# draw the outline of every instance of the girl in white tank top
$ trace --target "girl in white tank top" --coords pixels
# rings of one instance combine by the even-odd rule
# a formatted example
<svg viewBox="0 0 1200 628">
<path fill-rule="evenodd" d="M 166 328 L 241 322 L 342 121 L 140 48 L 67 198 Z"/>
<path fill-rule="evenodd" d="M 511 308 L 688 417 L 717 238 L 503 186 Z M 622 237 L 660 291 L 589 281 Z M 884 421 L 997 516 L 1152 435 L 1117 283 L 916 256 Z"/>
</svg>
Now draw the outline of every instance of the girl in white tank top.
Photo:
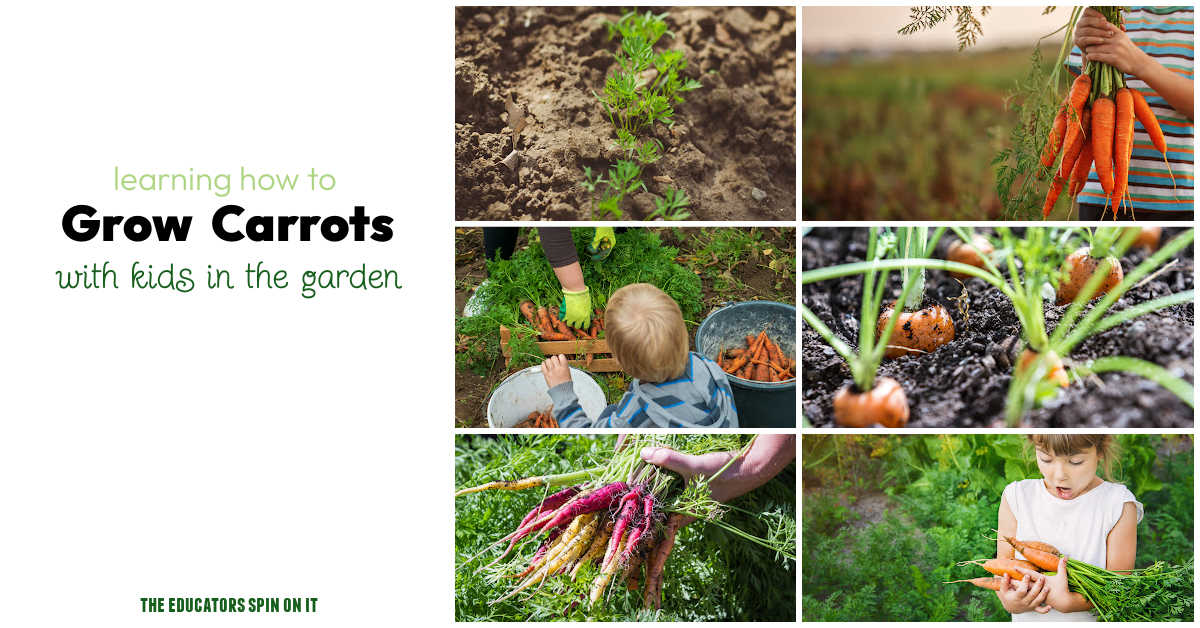
<svg viewBox="0 0 1200 628">
<path fill-rule="evenodd" d="M 1104 481 L 1097 474 L 1097 468 L 1113 457 L 1112 436 L 1105 435 L 1053 434 L 1029 436 L 1036 449 L 1035 455 L 1042 478 L 1013 482 L 1004 489 L 999 514 L 997 556 L 1001 558 L 1024 558 L 1003 540 L 1006 535 L 1024 541 L 1039 541 L 1051 544 L 1068 557 L 1115 571 L 1133 569 L 1136 550 L 1136 527 L 1143 514 L 1143 507 L 1125 486 Z M 1090 604 L 1081 595 L 1067 591 L 1065 565 L 1061 565 L 1057 577 L 1031 576 L 1020 582 L 1005 579 L 1007 588 L 998 593 L 1002 603 L 1012 614 L 1013 621 L 1097 621 Z"/>
</svg>

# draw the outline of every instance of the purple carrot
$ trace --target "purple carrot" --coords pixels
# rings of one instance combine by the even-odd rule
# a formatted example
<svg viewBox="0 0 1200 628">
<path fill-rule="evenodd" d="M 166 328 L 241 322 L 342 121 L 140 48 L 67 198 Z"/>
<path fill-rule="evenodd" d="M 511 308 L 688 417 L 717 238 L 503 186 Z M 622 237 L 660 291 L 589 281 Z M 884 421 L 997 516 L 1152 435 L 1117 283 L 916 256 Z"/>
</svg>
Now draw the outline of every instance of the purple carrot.
<svg viewBox="0 0 1200 628">
<path fill-rule="evenodd" d="M 572 497 L 577 494 L 582 486 L 582 484 L 563 489 L 547 497 L 537 506 L 528 513 L 517 527 L 518 533 L 532 521 L 545 512 L 550 512 L 562 506 Z M 513 534 L 508 546 L 502 554 L 482 569 L 496 564 L 511 552 L 517 542 L 526 535 L 522 534 Z"/>
<path fill-rule="evenodd" d="M 615 557 L 623 536 L 632 518 L 637 507 L 639 497 L 642 491 L 640 487 L 636 487 L 621 500 L 624 504 L 617 516 L 612 534 L 601 565 L 606 568 Z"/>
<path fill-rule="evenodd" d="M 626 560 L 632 553 L 641 537 L 650 529 L 654 521 L 654 511 L 655 501 L 653 495 L 648 495 L 642 500 L 643 514 L 642 521 L 630 534 L 621 558 L 622 560 Z"/>
<path fill-rule="evenodd" d="M 580 515 L 608 509 L 615 505 L 619 499 L 620 495 L 626 491 L 627 485 L 623 482 L 613 482 L 598 489 L 587 496 L 577 500 L 559 509 L 553 518 L 539 529 L 538 533 L 555 528 Z"/>
</svg>

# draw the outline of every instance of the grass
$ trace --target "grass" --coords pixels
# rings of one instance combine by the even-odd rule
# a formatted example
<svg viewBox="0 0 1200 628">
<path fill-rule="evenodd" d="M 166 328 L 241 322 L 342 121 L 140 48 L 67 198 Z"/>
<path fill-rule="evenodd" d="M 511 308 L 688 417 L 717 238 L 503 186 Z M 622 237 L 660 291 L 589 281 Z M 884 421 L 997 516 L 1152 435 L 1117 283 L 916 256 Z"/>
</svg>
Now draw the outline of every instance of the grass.
<svg viewBox="0 0 1200 628">
<path fill-rule="evenodd" d="M 806 219 L 898 219 L 911 220 L 1000 218 L 1002 211 L 992 164 L 996 154 L 1008 145 L 1010 130 L 1019 120 L 1006 101 L 1008 91 L 1027 79 L 1030 66 L 1030 50 L 1016 49 L 973 53 L 938 53 L 897 55 L 886 59 L 843 58 L 830 63 L 818 58 L 804 58 L 803 83 L 803 214 Z M 1051 218 L 1060 220 L 1067 215 L 1068 203 L 1064 194 Z"/>
</svg>

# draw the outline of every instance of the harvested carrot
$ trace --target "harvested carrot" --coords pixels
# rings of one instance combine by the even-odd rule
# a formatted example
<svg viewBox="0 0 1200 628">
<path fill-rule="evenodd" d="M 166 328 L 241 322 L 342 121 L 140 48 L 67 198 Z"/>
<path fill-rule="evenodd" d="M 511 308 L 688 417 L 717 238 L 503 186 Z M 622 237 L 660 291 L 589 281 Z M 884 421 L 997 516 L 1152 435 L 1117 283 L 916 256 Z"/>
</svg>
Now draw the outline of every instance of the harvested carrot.
<svg viewBox="0 0 1200 628">
<path fill-rule="evenodd" d="M 949 313 L 943 306 L 935 305 L 915 312 L 900 312 L 895 326 L 884 353 L 886 357 L 895 358 L 908 354 L 929 353 L 954 339 L 955 335 L 955 328 Z M 890 306 L 880 315 L 877 326 L 877 335 L 883 333 L 894 310 L 894 306 Z"/>
<path fill-rule="evenodd" d="M 977 561 L 967 561 L 958 564 L 978 564 L 992 574 L 1001 575 L 1008 574 L 1008 578 L 1015 580 L 1020 580 L 1025 579 L 1026 574 L 1022 573 L 1020 569 L 1027 569 L 1037 573 L 1038 567 L 1029 561 L 1020 561 L 1015 558 L 989 558 L 981 564 Z"/>
<path fill-rule="evenodd" d="M 1062 305 L 1072 302 L 1093 274 L 1098 270 L 1101 260 L 1090 255 L 1090 247 L 1085 246 L 1078 249 L 1067 257 L 1063 266 L 1065 277 L 1060 282 L 1057 288 L 1057 304 Z M 1117 286 L 1124 277 L 1119 260 L 1111 255 L 1105 258 L 1109 265 L 1108 274 L 1098 290 L 1091 298 L 1098 298 Z"/>
<path fill-rule="evenodd" d="M 1065 102 L 1060 108 L 1054 119 L 1041 155 L 1041 162 L 1044 167 L 1051 168 L 1061 148 L 1064 136 L 1067 126 L 1068 108 Z"/>
<path fill-rule="evenodd" d="M 457 491 L 454 496 L 457 497 L 467 494 L 489 490 L 522 490 L 536 487 L 544 485 L 546 478 L 542 476 L 537 476 L 511 481 L 496 481 L 477 486 L 464 489 Z"/>
<path fill-rule="evenodd" d="M 985 268 L 985 263 L 980 253 L 986 256 L 994 252 L 994 248 L 988 239 L 980 234 L 974 234 L 971 241 L 974 248 L 961 240 L 957 239 L 948 246 L 946 256 L 947 260 L 981 268 Z M 968 277 L 965 273 L 951 272 L 952 276 L 961 279 Z"/>
<path fill-rule="evenodd" d="M 1085 185 L 1094 160 L 1092 144 L 1089 137 L 1085 142 L 1073 169 L 1070 178 L 1068 185 L 1068 193 L 1070 197 L 1075 198 L 1080 194 Z"/>
<path fill-rule="evenodd" d="M 1056 383 L 1061 387 L 1065 387 L 1069 385 L 1069 379 L 1061 359 L 1055 352 L 1051 351 L 1046 356 L 1047 372 L 1043 379 Z M 1018 369 L 1023 369 L 1028 367 L 1037 357 L 1038 353 L 1026 348 L 1019 357 L 1018 364 Z"/>
<path fill-rule="evenodd" d="M 1139 90 L 1130 90 L 1136 119 L 1141 123 L 1149 136 L 1155 148 L 1162 154 L 1164 163 L 1167 167 L 1174 186 L 1174 179 L 1167 156 L 1167 148 L 1164 134 L 1156 117 L 1147 102 L 1144 95 Z"/>
<path fill-rule="evenodd" d="M 903 427 L 909 419 L 909 408 L 904 390 L 898 382 L 892 378 L 882 377 L 876 379 L 875 388 L 867 393 L 859 393 L 851 390 L 853 384 L 848 385 L 836 394 L 833 401 L 834 414 L 837 424 L 844 427 L 869 427 L 878 424 L 891 428 Z"/>
<path fill-rule="evenodd" d="M 1058 569 L 1060 556 L 1056 552 L 1052 553 L 1010 537 L 1005 537 L 1005 541 L 1021 552 L 1025 559 L 1032 563 L 1042 570 L 1047 571 L 1055 571 Z"/>
<path fill-rule="evenodd" d="M 1091 88 L 1092 82 L 1091 76 L 1086 73 L 1081 73 L 1073 82 L 1068 98 L 1067 104 L 1074 117 L 1067 122 L 1078 125 L 1083 114 L 1085 104 Z"/>
<path fill-rule="evenodd" d="M 1049 216 L 1057 200 L 1061 193 L 1064 182 L 1064 180 L 1056 176 L 1053 180 L 1047 194 L 1042 210 L 1044 219 Z"/>
<path fill-rule="evenodd" d="M 951 583 L 968 582 L 978 587 L 988 589 L 994 591 L 999 591 L 1002 585 L 1002 578 L 995 576 L 990 576 L 988 577 L 981 577 L 970 579 L 950 581 L 944 582 L 948 584 Z"/>
<path fill-rule="evenodd" d="M 1050 544 L 1038 541 L 1021 541 L 1017 540 L 1015 543 L 1055 555 L 1061 555 L 1061 552 L 1057 548 Z M 1016 549 L 1022 549 L 1017 545 L 1015 545 L 1011 537 L 1005 537 L 1005 540 Z"/>
<path fill-rule="evenodd" d="M 1082 116 L 1083 126 L 1072 125 L 1067 131 L 1063 154 L 1063 159 L 1059 169 L 1057 178 L 1065 181 L 1069 179 L 1080 154 L 1086 138 L 1085 130 L 1090 124 L 1090 110 L 1084 109 Z"/>
<path fill-rule="evenodd" d="M 540 328 L 536 318 L 536 307 L 532 301 L 527 300 L 520 303 L 519 308 L 520 312 L 529 324 L 535 328 Z"/>
<path fill-rule="evenodd" d="M 1103 97 L 1095 100 L 1092 104 L 1091 138 L 1092 142 L 1094 163 L 1100 183 L 1106 195 L 1111 198 L 1114 185 L 1113 162 L 1113 148 L 1116 107 L 1115 102 L 1111 98 Z"/>
<path fill-rule="evenodd" d="M 1123 202 L 1128 185 L 1129 170 L 1132 150 L 1134 123 L 1133 100 L 1131 92 L 1128 88 L 1120 88 L 1116 94 L 1116 108 L 1113 152 L 1114 166 L 1114 184 L 1111 202 L 1115 214 L 1117 206 Z"/>
</svg>

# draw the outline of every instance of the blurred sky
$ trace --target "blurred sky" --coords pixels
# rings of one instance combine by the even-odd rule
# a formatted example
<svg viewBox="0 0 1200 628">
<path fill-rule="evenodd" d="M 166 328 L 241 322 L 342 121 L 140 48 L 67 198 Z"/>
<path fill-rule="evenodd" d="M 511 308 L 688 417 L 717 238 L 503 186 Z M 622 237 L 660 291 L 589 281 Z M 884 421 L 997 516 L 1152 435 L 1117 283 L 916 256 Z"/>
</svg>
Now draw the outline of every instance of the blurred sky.
<svg viewBox="0 0 1200 628">
<path fill-rule="evenodd" d="M 802 7 L 802 52 L 806 54 L 857 49 L 877 51 L 898 50 L 957 50 L 957 43 L 952 16 L 933 29 L 906 36 L 900 35 L 896 32 L 910 21 L 910 6 Z M 1063 26 L 1069 18 L 1071 7 L 1061 6 L 1049 15 L 1041 15 L 1044 7 L 993 6 L 988 16 L 981 18 L 983 34 L 972 49 L 985 49 L 1015 46 L 1032 48 L 1037 39 Z M 1044 43 L 1062 44 L 1060 33 Z"/>
</svg>

